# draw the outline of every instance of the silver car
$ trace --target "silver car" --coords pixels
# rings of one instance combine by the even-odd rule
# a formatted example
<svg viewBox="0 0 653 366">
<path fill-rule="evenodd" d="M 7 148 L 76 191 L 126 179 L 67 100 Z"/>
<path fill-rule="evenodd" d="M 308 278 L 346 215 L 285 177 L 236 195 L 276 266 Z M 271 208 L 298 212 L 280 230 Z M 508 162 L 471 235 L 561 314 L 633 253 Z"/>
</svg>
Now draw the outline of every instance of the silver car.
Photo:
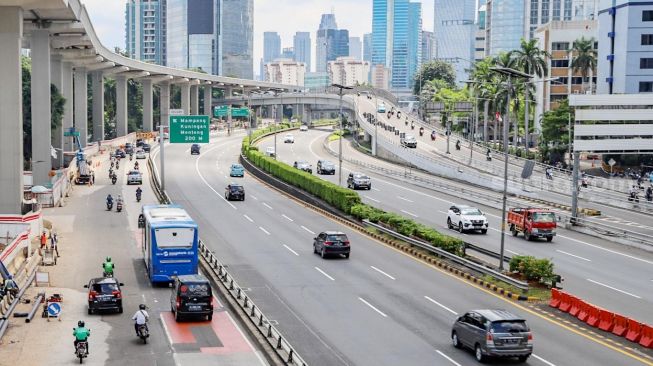
<svg viewBox="0 0 653 366">
<path fill-rule="evenodd" d="M 127 185 L 136 184 L 141 185 L 143 180 L 142 178 L 142 174 L 137 170 L 131 170 L 128 174 L 127 181 Z"/>
<path fill-rule="evenodd" d="M 525 362 L 533 352 L 533 336 L 525 320 L 505 310 L 474 310 L 468 312 L 456 319 L 452 328 L 451 337 L 454 347 L 459 348 L 467 347 L 473 350 L 477 361 L 482 362 L 491 357 L 498 357 L 502 358 L 515 357 L 521 362 Z"/>
</svg>

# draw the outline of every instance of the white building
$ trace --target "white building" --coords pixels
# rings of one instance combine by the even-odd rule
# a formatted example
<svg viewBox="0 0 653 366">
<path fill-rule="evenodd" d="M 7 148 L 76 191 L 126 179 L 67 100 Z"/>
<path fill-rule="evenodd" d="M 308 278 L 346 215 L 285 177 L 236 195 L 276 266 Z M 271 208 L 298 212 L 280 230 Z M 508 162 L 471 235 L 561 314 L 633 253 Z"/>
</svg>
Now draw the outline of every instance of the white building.
<svg viewBox="0 0 653 366">
<path fill-rule="evenodd" d="M 278 83 L 290 85 L 299 85 L 303 87 L 306 70 L 306 64 L 302 62 L 297 62 L 290 59 L 277 59 L 264 65 L 264 73 L 265 81 L 268 82 Z"/>
<path fill-rule="evenodd" d="M 377 64 L 372 68 L 371 73 L 371 82 L 373 87 L 379 89 L 388 90 L 390 82 L 390 76 L 391 72 L 390 69 L 380 64 Z"/>
<path fill-rule="evenodd" d="M 618 94 L 653 93 L 653 3 L 648 0 L 601 0 L 598 19 L 599 23 L 598 73 L 597 94 Z"/>
<path fill-rule="evenodd" d="M 358 60 L 351 57 L 339 57 L 334 61 L 329 61 L 327 65 L 327 73 L 328 73 L 332 83 L 347 86 L 354 86 L 359 84 L 367 83 L 368 77 L 370 70 L 370 62 Z"/>
</svg>

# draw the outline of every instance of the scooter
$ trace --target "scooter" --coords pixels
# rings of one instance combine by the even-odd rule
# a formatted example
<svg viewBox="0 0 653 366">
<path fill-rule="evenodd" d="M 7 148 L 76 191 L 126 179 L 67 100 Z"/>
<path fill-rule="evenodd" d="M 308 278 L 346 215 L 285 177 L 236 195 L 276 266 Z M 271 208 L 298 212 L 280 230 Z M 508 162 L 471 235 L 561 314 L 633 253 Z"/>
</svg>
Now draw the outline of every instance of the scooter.
<svg viewBox="0 0 653 366">
<path fill-rule="evenodd" d="M 122 210 L 122 203 L 120 202 L 118 202 L 116 206 L 117 212 L 121 212 Z"/>
<path fill-rule="evenodd" d="M 414 128 L 414 124 L 411 123 L 411 130 L 414 130 L 415 126 Z"/>
<path fill-rule="evenodd" d="M 88 357 L 88 345 L 87 341 L 79 341 L 76 346 L 76 348 L 75 352 L 76 358 L 79 358 L 79 364 L 83 363 L 83 359 Z"/>
<path fill-rule="evenodd" d="M 431 140 L 434 141 L 436 140 L 436 134 L 434 130 L 431 134 Z"/>
<path fill-rule="evenodd" d="M 137 193 L 136 196 L 137 202 L 140 202 L 141 200 L 141 194 Z"/>
<path fill-rule="evenodd" d="M 147 342 L 147 338 L 149 338 L 149 330 L 147 326 L 147 324 L 139 324 L 137 330 L 138 335 L 141 340 L 142 338 L 143 343 L 146 344 Z"/>
<path fill-rule="evenodd" d="M 113 207 L 113 202 L 107 202 L 107 210 L 111 211 Z"/>
<path fill-rule="evenodd" d="M 117 181 L 117 177 L 116 174 L 113 174 L 111 178 L 112 184 L 115 185 Z"/>
<path fill-rule="evenodd" d="M 628 201 L 632 202 L 639 203 L 639 198 L 636 192 L 633 192 L 629 194 L 629 196 Z"/>
<path fill-rule="evenodd" d="M 488 161 L 492 161 L 492 157 L 489 153 L 487 156 L 486 154 L 486 160 Z"/>
<path fill-rule="evenodd" d="M 422 137 L 424 133 L 424 130 L 422 126 L 419 131 L 419 136 Z"/>
</svg>

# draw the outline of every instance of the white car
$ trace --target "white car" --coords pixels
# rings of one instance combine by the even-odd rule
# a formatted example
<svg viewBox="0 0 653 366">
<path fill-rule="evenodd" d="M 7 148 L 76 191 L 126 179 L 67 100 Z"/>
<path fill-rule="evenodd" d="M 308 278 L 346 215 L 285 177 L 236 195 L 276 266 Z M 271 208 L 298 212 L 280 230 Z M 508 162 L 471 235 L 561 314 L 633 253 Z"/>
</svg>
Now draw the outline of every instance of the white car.
<svg viewBox="0 0 653 366">
<path fill-rule="evenodd" d="M 128 173 L 127 181 L 127 185 L 136 184 L 141 185 L 143 181 L 142 176 L 142 174 L 137 170 L 133 170 Z"/>
<path fill-rule="evenodd" d="M 145 159 L 147 158 L 147 154 L 141 149 L 140 149 L 136 151 L 135 155 L 136 159 Z"/>
<path fill-rule="evenodd" d="M 266 147 L 265 154 L 270 157 L 274 157 L 276 156 L 275 149 L 274 147 L 270 146 L 268 147 Z"/>
<path fill-rule="evenodd" d="M 308 126 L 306 125 L 301 125 L 299 129 L 302 132 L 307 132 L 308 130 Z"/>
<path fill-rule="evenodd" d="M 294 136 L 291 134 L 286 134 L 284 137 L 284 143 L 294 143 Z"/>
<path fill-rule="evenodd" d="M 461 233 L 468 231 L 479 231 L 483 234 L 486 234 L 489 226 L 488 221 L 484 214 L 477 208 L 464 205 L 454 205 L 449 208 L 447 216 L 447 225 L 449 229 L 456 228 Z"/>
</svg>

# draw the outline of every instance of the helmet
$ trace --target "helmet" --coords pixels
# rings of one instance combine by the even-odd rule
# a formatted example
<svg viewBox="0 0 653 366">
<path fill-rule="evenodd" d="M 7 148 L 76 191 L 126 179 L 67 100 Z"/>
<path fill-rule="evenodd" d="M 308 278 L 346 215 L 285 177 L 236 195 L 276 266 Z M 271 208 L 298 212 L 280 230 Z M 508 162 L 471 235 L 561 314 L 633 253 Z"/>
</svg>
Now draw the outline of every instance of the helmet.
<svg viewBox="0 0 653 366">
<path fill-rule="evenodd" d="M 146 309 L 146 305 L 144 304 L 140 304 L 139 307 L 140 310 L 144 310 Z"/>
<path fill-rule="evenodd" d="M 106 259 L 107 262 L 111 262 L 112 261 L 111 257 L 107 256 Z"/>
<path fill-rule="evenodd" d="M 83 327 L 85 326 L 85 322 L 83 320 L 79 320 L 81 321 L 77 321 L 79 322 L 77 323 L 79 327 Z"/>
</svg>

